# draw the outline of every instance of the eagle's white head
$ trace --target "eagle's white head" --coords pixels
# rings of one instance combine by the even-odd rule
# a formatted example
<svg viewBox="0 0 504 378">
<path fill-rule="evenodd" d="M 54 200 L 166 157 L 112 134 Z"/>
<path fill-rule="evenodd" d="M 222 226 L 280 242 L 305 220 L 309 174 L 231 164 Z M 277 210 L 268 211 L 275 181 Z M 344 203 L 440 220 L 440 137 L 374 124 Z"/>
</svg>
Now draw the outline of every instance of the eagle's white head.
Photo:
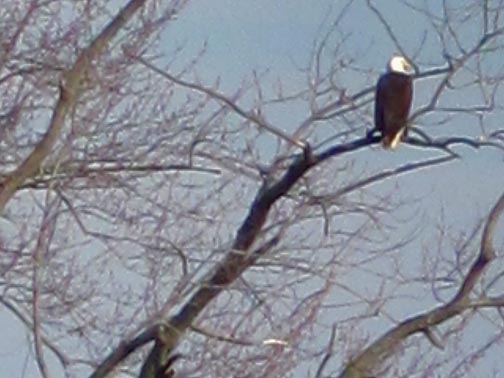
<svg viewBox="0 0 504 378">
<path fill-rule="evenodd" d="M 412 68 L 411 64 L 407 61 L 407 59 L 402 56 L 396 55 L 394 55 L 390 60 L 387 66 L 387 71 L 392 72 L 408 75 L 412 73 Z"/>
</svg>

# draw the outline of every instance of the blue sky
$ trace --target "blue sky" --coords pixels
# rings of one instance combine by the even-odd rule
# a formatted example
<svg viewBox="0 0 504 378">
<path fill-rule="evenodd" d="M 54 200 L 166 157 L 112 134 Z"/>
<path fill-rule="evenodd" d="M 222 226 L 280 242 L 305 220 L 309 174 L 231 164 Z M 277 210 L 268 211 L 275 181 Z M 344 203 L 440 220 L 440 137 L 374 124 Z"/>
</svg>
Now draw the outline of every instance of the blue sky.
<svg viewBox="0 0 504 378">
<path fill-rule="evenodd" d="M 223 84 L 221 89 L 232 94 L 244 79 L 250 80 L 253 70 L 260 72 L 268 69 L 270 82 L 280 77 L 286 87 L 303 88 L 306 84 L 306 77 L 298 68 L 307 66 L 311 56 L 314 40 L 324 34 L 347 1 L 262 1 L 238 2 L 231 0 L 211 1 L 192 1 L 173 27 L 169 29 L 163 39 L 172 48 L 183 42 L 187 43 L 187 57 L 199 50 L 204 42 L 208 41 L 208 51 L 197 71 L 212 84 L 218 76 Z M 349 35 L 343 52 L 357 61 L 355 65 L 370 71 L 370 75 L 360 75 L 350 72 L 341 79 L 349 83 L 350 93 L 374 82 L 383 70 L 390 55 L 397 51 L 374 14 L 366 6 L 364 1 L 356 1 L 351 4 L 341 24 L 341 35 Z M 425 176 L 416 184 L 421 192 L 427 187 L 438 193 L 449 186 L 448 182 L 464 182 L 469 172 L 478 174 L 480 178 L 458 188 L 451 196 L 443 198 L 448 209 L 459 206 L 449 203 L 455 199 L 464 202 L 468 200 L 486 209 L 496 196 L 495 186 L 486 184 L 488 179 L 497 180 L 500 184 L 504 183 L 495 173 L 502 160 L 496 151 L 475 151 L 466 147 L 456 149 L 465 157 L 462 161 L 434 171 L 431 177 Z M 379 7 L 409 54 L 414 54 L 424 41 L 424 46 L 417 61 L 421 69 L 443 64 L 439 40 L 426 20 L 398 1 L 389 1 Z M 445 127 L 421 125 L 429 134 L 462 135 L 476 128 L 474 120 L 456 119 Z M 277 126 L 287 130 L 301 121 L 306 114 L 305 108 L 272 114 L 272 119 L 278 120 Z M 428 101 L 436 80 L 423 80 L 415 83 L 414 109 Z M 418 152 L 410 147 L 389 156 L 382 156 L 385 162 L 397 163 L 406 159 L 425 157 L 432 153 Z M 473 92 L 474 99 L 466 92 L 464 96 L 446 98 L 449 105 L 473 103 L 480 98 Z M 474 41 L 478 36 L 478 28 L 474 27 L 461 29 Z M 431 10 L 440 11 L 440 2 L 426 1 Z M 498 59 L 493 58 L 487 62 L 503 69 Z M 373 163 L 376 155 L 363 154 L 364 163 L 370 158 Z M 268 79 L 263 87 L 268 90 Z"/>
<path fill-rule="evenodd" d="M 194 1 L 167 35 L 167 44 L 172 41 L 187 42 L 188 56 L 201 47 L 204 41 L 208 41 L 208 51 L 197 73 L 211 84 L 218 76 L 222 83 L 222 90 L 232 93 L 246 77 L 250 79 L 253 70 L 260 72 L 268 70 L 266 82 L 280 78 L 290 89 L 303 88 L 306 84 L 306 76 L 298 70 L 307 66 L 313 51 L 313 42 L 325 33 L 347 1 L 260 1 L 239 2 L 230 0 Z M 504 175 L 500 174 L 503 160 L 502 151 L 482 150 L 477 151 L 464 146 L 455 148 L 462 158 L 454 163 L 423 171 L 401 178 L 397 184 L 398 190 L 413 198 L 422 198 L 417 210 L 424 223 L 417 240 L 405 253 L 405 258 L 411 260 L 411 270 L 419 266 L 421 262 L 419 256 L 425 247 L 432 246 L 438 225 L 443 223 L 455 232 L 469 233 L 476 221 L 486 215 L 504 187 Z M 355 92 L 363 87 L 374 83 L 389 58 L 397 49 L 374 14 L 367 8 L 364 1 L 355 1 L 349 8 L 340 26 L 339 35 L 347 38 L 343 49 L 346 57 L 352 59 L 361 72 L 348 72 L 337 77 L 349 88 L 349 93 Z M 430 20 L 397 1 L 375 2 L 386 17 L 402 46 L 409 55 L 417 54 L 416 62 L 422 70 L 445 64 L 438 35 L 431 29 Z M 354 155 L 356 168 L 370 172 L 437 155 L 435 151 L 420 151 L 411 147 L 404 147 L 391 155 L 376 147 Z M 448 124 L 439 126 L 431 124 L 435 117 L 424 117 L 418 125 L 431 135 L 474 135 L 480 133 L 475 118 L 454 116 Z M 301 107 L 285 112 L 272 112 L 270 116 L 277 126 L 285 130 L 293 129 L 302 121 L 308 109 Z M 427 292 L 425 300 L 396 303 L 391 309 L 399 318 L 406 317 L 436 304 Z M 414 109 L 425 104 L 429 100 L 437 81 L 430 79 L 416 82 Z M 442 100 L 451 106 L 477 103 L 480 99 L 479 93 L 469 90 Z M 462 28 L 463 40 L 469 46 L 480 37 L 478 20 L 475 25 Z M 464 338 L 470 345 L 471 338 L 491 331 L 485 325 L 472 324 Z M 367 330 L 372 337 L 378 335 L 391 324 L 379 322 Z M 495 55 L 486 61 L 495 70 L 502 70 L 502 64 Z M 441 10 L 439 1 L 421 2 L 439 15 Z M 384 193 L 396 184 L 392 183 L 371 189 L 377 193 Z M 490 125 L 493 121 L 491 116 L 485 119 Z M 385 266 L 376 268 L 389 269 Z"/>
<path fill-rule="evenodd" d="M 269 84 L 280 78 L 288 89 L 304 88 L 307 78 L 298 68 L 306 66 L 310 59 L 314 42 L 326 31 L 346 1 L 320 0 L 259 0 L 247 1 L 225 0 L 194 0 L 163 35 L 162 40 L 166 52 L 172 51 L 182 44 L 186 46 L 173 68 L 182 67 L 207 42 L 207 52 L 197 69 L 199 75 L 210 84 L 220 77 L 222 92 L 231 93 L 238 88 L 243 80 L 250 80 L 253 71 L 268 72 L 265 81 Z M 476 151 L 465 147 L 457 148 L 463 158 L 455 163 L 400 179 L 400 189 L 412 196 L 428 197 L 421 210 L 432 227 L 440 218 L 441 207 L 449 224 L 462 230 L 487 213 L 504 186 L 502 171 L 503 153 L 487 150 Z M 388 59 L 396 50 L 373 13 L 365 5 L 365 1 L 356 1 L 349 9 L 341 25 L 340 35 L 348 35 L 344 51 L 365 74 L 349 72 L 339 78 L 348 86 L 350 93 L 374 82 L 383 70 Z M 377 2 L 408 52 L 414 54 L 425 38 L 424 47 L 417 61 L 422 69 L 442 62 L 439 42 L 434 33 L 425 31 L 429 26 L 426 19 L 420 17 L 398 1 Z M 4 376 L 18 377 L 22 369 L 28 350 L 22 350 L 27 341 L 22 327 L 2 310 L 0 314 L 0 324 L 4 325 L 4 337 L 0 345 L 0 357 L 4 364 Z M 356 168 L 371 171 L 434 155 L 432 151 L 421 151 L 406 146 L 390 155 L 375 147 L 354 155 Z M 272 111 L 271 118 L 277 126 L 287 131 L 294 129 L 306 114 L 306 107 L 301 107 L 287 111 Z M 472 131 L 476 125 L 464 117 L 443 127 L 423 126 L 427 132 L 445 134 Z M 414 106 L 419 106 L 427 100 L 433 86 L 433 81 L 418 82 Z M 29 366 L 25 377 L 39 377 L 35 366 Z M 421 237 L 419 242 L 429 243 L 432 233 Z M 437 1 L 427 1 L 430 7 L 439 6 Z M 490 63 L 500 69 L 499 63 L 494 60 Z M 372 189 L 380 193 L 381 187 Z M 373 330 L 376 335 L 382 328 Z M 469 31 L 468 38 L 475 35 Z"/>
</svg>

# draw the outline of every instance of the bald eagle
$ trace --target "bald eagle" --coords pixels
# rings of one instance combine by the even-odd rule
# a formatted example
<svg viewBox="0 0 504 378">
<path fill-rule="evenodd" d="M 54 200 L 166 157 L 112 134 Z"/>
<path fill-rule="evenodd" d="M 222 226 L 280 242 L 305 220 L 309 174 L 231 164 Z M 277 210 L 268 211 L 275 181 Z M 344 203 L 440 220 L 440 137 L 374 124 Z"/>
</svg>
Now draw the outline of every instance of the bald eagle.
<svg viewBox="0 0 504 378">
<path fill-rule="evenodd" d="M 377 130 L 381 132 L 383 148 L 392 149 L 397 147 L 403 135 L 406 131 L 407 122 L 412 100 L 413 88 L 412 84 L 411 67 L 408 61 L 403 56 L 393 56 L 387 66 L 387 72 L 379 78 L 376 89 L 375 106 L 375 126 Z"/>
</svg>

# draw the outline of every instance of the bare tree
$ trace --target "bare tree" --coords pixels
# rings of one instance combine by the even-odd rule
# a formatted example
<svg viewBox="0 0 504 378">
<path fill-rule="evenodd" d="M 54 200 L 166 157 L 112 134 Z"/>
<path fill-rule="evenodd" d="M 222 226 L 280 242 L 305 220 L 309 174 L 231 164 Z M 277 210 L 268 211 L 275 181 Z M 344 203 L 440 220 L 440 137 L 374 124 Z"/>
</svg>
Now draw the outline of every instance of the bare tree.
<svg viewBox="0 0 504 378">
<path fill-rule="evenodd" d="M 181 46 L 166 47 L 166 33 L 184 13 L 186 1 L 131 0 L 119 8 L 113 1 L 77 2 L 31 0 L 2 6 L 0 66 L 0 210 L 0 305 L 28 329 L 33 358 L 41 377 L 89 375 L 94 378 L 121 374 L 151 378 L 186 376 L 244 377 L 305 375 L 314 377 L 435 376 L 463 377 L 489 360 L 490 351 L 504 338 L 502 271 L 501 267 L 503 194 L 498 187 L 492 205 L 470 224 L 453 228 L 441 209 L 435 209 L 440 221 L 433 225 L 427 188 L 420 199 L 409 193 L 413 172 L 424 181 L 459 162 L 474 159 L 478 151 L 499 169 L 504 149 L 503 98 L 504 67 L 501 61 L 504 40 L 503 1 L 443 2 L 434 10 L 404 1 L 400 6 L 427 24 L 423 40 L 407 48 L 385 11 L 371 1 L 351 1 L 330 12 L 313 47 L 309 63 L 299 71 L 308 84 L 289 93 L 280 82 L 270 86 L 267 74 L 254 73 L 232 94 L 221 89 L 219 77 L 212 83 L 204 82 L 198 72 L 207 47 L 188 62 Z M 402 146 L 401 162 L 379 148 L 380 137 L 369 133 L 377 72 L 366 68 L 346 42 L 345 22 L 356 8 L 373 16 L 388 42 L 414 64 L 418 100 L 410 120 L 411 132 Z M 288 131 L 276 125 L 271 114 L 288 109 L 307 110 Z M 438 52 L 425 48 L 431 37 L 437 41 Z M 463 340 L 476 332 L 471 327 L 485 328 L 472 341 Z M 479 181 L 478 173 L 468 169 L 470 180 Z"/>
</svg>

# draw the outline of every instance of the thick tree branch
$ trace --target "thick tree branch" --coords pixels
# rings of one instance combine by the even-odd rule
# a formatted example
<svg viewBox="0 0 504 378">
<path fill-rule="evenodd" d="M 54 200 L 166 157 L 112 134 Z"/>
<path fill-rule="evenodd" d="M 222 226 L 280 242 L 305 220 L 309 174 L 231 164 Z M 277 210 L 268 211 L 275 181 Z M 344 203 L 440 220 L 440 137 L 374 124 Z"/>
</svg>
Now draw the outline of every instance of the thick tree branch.
<svg viewBox="0 0 504 378">
<path fill-rule="evenodd" d="M 182 80 L 162 70 L 139 56 L 131 56 L 145 66 L 172 82 L 189 89 L 198 91 L 225 105 L 244 119 L 303 149 L 304 153 L 296 158 L 278 180 L 266 183 L 258 192 L 246 217 L 236 235 L 232 248 L 192 295 L 183 307 L 164 324 L 159 325 L 156 332 L 141 340 L 145 343 L 155 341 L 147 359 L 142 367 L 141 378 L 156 378 L 163 370 L 167 361 L 181 338 L 209 303 L 255 262 L 260 254 L 249 251 L 258 238 L 274 203 L 287 193 L 311 168 L 332 157 L 355 151 L 380 141 L 380 137 L 371 135 L 356 140 L 352 142 L 333 146 L 319 153 L 315 153 L 301 139 L 304 130 L 314 122 L 336 116 L 341 112 L 354 109 L 367 102 L 374 91 L 373 85 L 353 95 L 330 102 L 305 119 L 292 137 L 269 124 L 257 113 L 244 110 L 224 95 L 212 89 Z M 409 335 L 427 330 L 433 325 L 438 324 L 460 313 L 466 308 L 467 303 L 455 298 L 451 302 L 425 314 L 409 319 L 388 333 L 368 348 L 346 367 L 350 377 L 363 377 L 364 368 L 373 368 L 388 355 L 392 349 Z M 419 73 L 414 77 L 417 79 L 445 75 L 429 106 L 433 106 L 455 72 L 467 59 L 481 50 L 489 41 L 503 32 L 499 30 L 488 34 L 466 55 L 448 62 L 447 66 Z M 449 153 L 446 161 L 453 159 L 457 156 L 447 148 L 452 144 L 463 143 L 475 147 L 490 145 L 500 148 L 500 143 L 476 142 L 460 138 L 453 138 L 441 141 L 431 140 L 418 140 L 410 138 L 407 142 L 422 147 L 434 147 Z M 102 364 L 93 378 L 103 377 L 131 352 L 143 344 L 125 342 L 120 350 L 114 351 L 106 361 L 115 363 L 106 365 Z M 469 273 L 466 279 L 471 290 L 472 286 Z M 477 280 L 483 269 L 474 272 Z"/>
<path fill-rule="evenodd" d="M 0 213 L 3 212 L 4 207 L 17 190 L 27 179 L 35 174 L 40 168 L 43 161 L 51 152 L 54 145 L 60 136 L 67 114 L 75 107 L 79 94 L 80 89 L 86 72 L 94 59 L 100 55 L 122 27 L 127 23 L 145 2 L 147 0 L 131 0 L 92 42 L 87 48 L 83 50 L 72 67 L 64 73 L 59 89 L 60 94 L 55 106 L 47 131 L 30 154 L 9 176 L 5 181 L 0 184 Z"/>
<path fill-rule="evenodd" d="M 116 368 L 118 364 L 134 351 L 147 343 L 158 338 L 163 332 L 163 325 L 159 325 L 155 325 L 150 327 L 144 331 L 132 340 L 126 340 L 120 343 L 114 350 L 99 366 L 90 376 L 89 378 L 101 378 L 105 377 Z"/>
<path fill-rule="evenodd" d="M 157 340 L 142 369 L 141 378 L 155 378 L 157 373 L 176 346 L 182 336 L 201 312 L 217 295 L 237 278 L 265 252 L 278 242 L 278 238 L 274 238 L 255 251 L 247 252 L 257 238 L 265 222 L 270 209 L 275 202 L 289 191 L 308 170 L 331 157 L 363 148 L 379 141 L 377 137 L 372 138 L 362 138 L 352 143 L 332 147 L 319 154 L 314 155 L 308 147 L 303 154 L 298 156 L 279 180 L 264 188 L 259 191 L 244 221 L 238 231 L 231 250 L 206 281 L 202 282 L 200 287 L 187 302 L 185 306 L 165 324 L 158 327 L 159 333 L 152 332 L 146 333 L 152 337 L 142 338 L 144 344 L 153 340 Z M 93 374 L 91 378 L 105 377 L 115 366 L 119 362 L 141 345 L 136 339 L 123 344 L 108 357 Z"/>
<path fill-rule="evenodd" d="M 450 302 L 425 313 L 405 320 L 378 339 L 352 360 L 341 373 L 340 378 L 362 378 L 373 376 L 373 372 L 387 359 L 406 338 L 416 333 L 427 332 L 430 328 L 454 317 L 460 314 L 465 310 L 474 306 L 469 303 L 469 296 L 487 265 L 496 255 L 492 244 L 495 228 L 504 210 L 504 192 L 490 212 L 483 232 L 479 254 L 469 271 L 466 275 L 459 290 Z M 494 305 L 501 302 L 495 300 L 490 302 Z"/>
<path fill-rule="evenodd" d="M 159 332 L 150 334 L 152 338 L 143 338 L 144 343 L 157 341 L 143 367 L 141 378 L 154 378 L 157 373 L 176 346 L 184 333 L 191 327 L 193 322 L 205 307 L 223 290 L 251 266 L 252 266 L 263 253 L 261 251 L 247 252 L 256 240 L 267 218 L 269 212 L 273 204 L 282 197 L 312 168 L 330 158 L 339 156 L 380 142 L 381 137 L 370 135 L 351 142 L 332 146 L 318 154 L 312 153 L 309 147 L 306 153 L 298 156 L 286 171 L 282 177 L 259 190 L 247 216 L 237 233 L 232 249 L 218 265 L 208 279 L 201 283 L 200 287 L 192 296 L 177 314 L 170 318 L 168 322 L 159 326 Z M 115 351 L 105 360 L 117 363 L 143 344 L 138 344 L 135 338 L 134 343 L 125 341 L 119 351 Z M 400 167 L 396 174 L 450 161 L 456 157 L 452 155 L 430 160 L 417 164 Z M 90 377 L 95 378 L 104 377 L 115 365 L 109 364 L 108 368 L 101 364 L 99 373 L 95 373 Z M 271 248 L 267 244 L 259 249 Z M 276 243 L 277 239 L 269 242 Z M 428 147 L 428 142 L 423 145 Z"/>
<path fill-rule="evenodd" d="M 200 287 L 187 302 L 185 306 L 165 324 L 160 329 L 164 330 L 163 335 L 151 333 L 156 338 L 150 339 L 144 338 L 145 342 L 157 340 L 142 370 L 141 378 L 153 378 L 175 347 L 182 336 L 205 307 L 223 290 L 237 278 L 247 269 L 255 263 L 260 256 L 264 254 L 262 250 L 267 250 L 279 241 L 274 238 L 256 251 L 247 252 L 256 240 L 265 222 L 272 205 L 283 196 L 312 168 L 330 158 L 357 150 L 379 142 L 381 138 L 374 136 L 369 136 L 344 144 L 333 146 L 317 154 L 312 153 L 309 149 L 307 153 L 298 156 L 280 179 L 260 189 L 254 201 L 246 218 L 237 233 L 232 249 L 218 265 L 208 279 L 201 283 Z M 126 350 L 131 352 L 140 345 L 136 343 L 134 348 L 126 341 L 128 348 L 122 347 L 120 352 L 113 353 L 107 360 L 118 362 L 117 356 L 113 357 L 116 353 L 123 359 L 127 356 L 121 353 Z M 104 377 L 109 370 L 100 366 L 100 374 L 94 373 L 93 378 Z M 434 163 L 442 163 L 454 158 L 450 157 L 436 159 Z M 432 161 L 422 163 L 432 165 Z"/>
</svg>

